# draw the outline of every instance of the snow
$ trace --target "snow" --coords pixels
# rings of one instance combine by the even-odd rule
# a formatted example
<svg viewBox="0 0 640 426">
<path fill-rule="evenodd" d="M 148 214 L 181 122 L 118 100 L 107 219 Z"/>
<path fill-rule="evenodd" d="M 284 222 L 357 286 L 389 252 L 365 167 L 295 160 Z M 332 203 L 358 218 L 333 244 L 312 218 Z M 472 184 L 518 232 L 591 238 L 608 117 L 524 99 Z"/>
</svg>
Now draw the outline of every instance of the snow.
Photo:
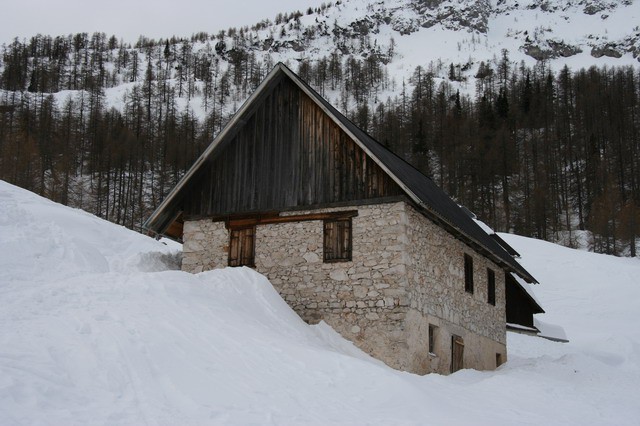
<svg viewBox="0 0 640 426">
<path fill-rule="evenodd" d="M 591 55 L 591 48 L 609 43 L 621 43 L 627 38 L 636 37 L 640 15 L 638 2 L 609 2 L 601 12 L 590 15 L 585 12 L 585 4 L 598 2 L 579 2 L 524 0 L 488 1 L 487 32 L 482 33 L 450 20 L 453 11 L 463 11 L 473 9 L 478 2 L 465 0 L 444 0 L 425 12 L 428 16 L 444 16 L 436 25 L 425 28 L 420 24 L 424 18 L 411 6 L 422 3 L 403 0 L 387 0 L 383 2 L 374 2 L 367 0 L 347 0 L 339 7 L 329 9 L 326 17 L 318 17 L 331 27 L 334 22 L 344 28 L 381 10 L 386 10 L 392 18 L 392 22 L 367 35 L 384 51 L 394 38 L 396 54 L 389 66 L 389 74 L 395 78 L 398 85 L 397 90 L 379 96 L 383 101 L 387 95 L 398 95 L 403 81 L 408 81 L 417 66 L 433 71 L 437 81 L 446 81 L 450 64 L 468 66 L 470 70 L 462 74 L 465 80 L 455 84 L 462 93 L 475 94 L 475 75 L 482 60 L 496 69 L 502 49 L 507 49 L 511 65 L 522 63 L 532 67 L 538 62 L 524 52 L 523 46 L 527 37 L 536 45 L 545 46 L 548 41 L 563 42 L 568 45 L 580 47 L 581 52 L 569 57 L 560 56 L 548 60 L 546 64 L 555 72 L 566 66 L 575 71 L 593 66 L 638 66 L 638 61 L 629 50 L 621 49 L 622 58 L 601 57 L 597 59 Z M 327 55 L 329 45 L 325 40 L 320 39 L 309 47 L 313 56 Z M 410 34 L 398 32 L 397 27 L 414 27 Z"/>
<path fill-rule="evenodd" d="M 486 233 L 489 235 L 491 235 L 495 233 L 495 231 L 483 222 L 477 219 L 473 218 L 474 222 Z"/>
<path fill-rule="evenodd" d="M 537 333 L 538 330 L 534 328 L 525 326 L 518 324 L 514 323 L 510 323 L 506 322 L 508 323 L 506 324 L 508 328 L 513 329 L 525 331 L 530 332 Z"/>
<path fill-rule="evenodd" d="M 224 269 L 194 275 L 168 269 L 172 257 L 181 247 L 156 241 L 77 210 L 66 208 L 0 181 L 0 419 L 1 425 L 300 425 L 425 425 L 494 425 L 639 424 L 640 332 L 635 324 L 638 311 L 640 260 L 592 254 L 521 237 L 500 234 L 523 255 L 521 261 L 541 283 L 535 291 L 546 312 L 543 320 L 562 325 L 572 341 L 559 343 L 516 333 L 508 333 L 509 362 L 492 372 L 462 370 L 450 376 L 421 376 L 395 371 L 365 354 L 326 325 L 308 326 L 290 309 L 264 277 L 247 268 Z"/>
<path fill-rule="evenodd" d="M 543 321 L 538 318 L 534 318 L 534 325 L 539 331 L 539 336 L 552 340 L 556 341 L 565 342 L 569 341 L 565 331 L 562 327 L 554 324 L 550 324 Z"/>
</svg>

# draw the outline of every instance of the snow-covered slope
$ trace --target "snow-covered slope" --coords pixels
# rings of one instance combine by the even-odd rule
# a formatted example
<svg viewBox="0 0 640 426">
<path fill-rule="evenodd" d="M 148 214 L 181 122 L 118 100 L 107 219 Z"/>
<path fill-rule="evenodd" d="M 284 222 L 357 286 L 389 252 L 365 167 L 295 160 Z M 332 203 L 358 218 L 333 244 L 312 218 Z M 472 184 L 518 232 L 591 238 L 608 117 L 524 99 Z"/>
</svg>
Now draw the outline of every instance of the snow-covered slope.
<svg viewBox="0 0 640 426">
<path fill-rule="evenodd" d="M 0 425 L 205 425 L 210 424 L 311 425 L 538 424 L 636 424 L 640 414 L 640 331 L 633 326 L 638 309 L 640 261 L 590 254 L 515 236 L 501 235 L 522 254 L 525 265 L 542 283 L 535 290 L 551 321 L 564 325 L 571 342 L 562 344 L 522 335 L 508 335 L 509 362 L 494 372 L 461 371 L 449 377 L 433 375 L 423 377 L 397 372 L 368 357 L 325 325 L 307 326 L 286 305 L 265 278 L 246 268 L 221 270 L 192 275 L 169 269 L 166 265 L 175 249 L 84 213 L 63 207 L 0 181 Z"/>
<path fill-rule="evenodd" d="M 508 50 L 513 61 L 525 60 L 531 65 L 535 60 L 546 59 L 558 68 L 566 63 L 576 66 L 588 66 L 592 64 L 633 64 L 640 54 L 640 5 L 634 0 L 615 1 L 595 0 L 400 0 L 345 0 L 319 14 L 300 16 L 301 30 L 286 32 L 287 25 L 266 28 L 259 36 L 276 33 L 274 43 L 269 45 L 267 50 L 282 51 L 294 47 L 304 56 L 310 57 L 327 54 L 337 48 L 345 54 L 388 52 L 392 37 L 399 61 L 392 57 L 395 67 L 409 66 L 410 70 L 429 61 L 461 64 L 475 70 L 480 61 L 490 61 L 504 49 Z M 295 44 L 302 33 L 309 33 L 308 29 L 313 29 L 312 41 L 302 45 Z M 338 43 L 327 43 L 331 38 Z"/>
<path fill-rule="evenodd" d="M 343 0 L 330 7 L 283 22 L 268 25 L 243 39 L 236 39 L 226 47 L 251 51 L 260 56 L 270 55 L 273 61 L 289 62 L 295 70 L 295 61 L 306 59 L 314 61 L 337 52 L 341 55 L 352 55 L 356 58 L 378 57 L 388 64 L 389 73 L 398 84 L 391 92 L 399 92 L 403 81 L 408 81 L 417 66 L 421 66 L 440 78 L 448 79 L 451 64 L 459 77 L 460 89 L 469 92 L 475 91 L 474 78 L 482 61 L 496 67 L 504 49 L 512 65 L 523 62 L 530 66 L 541 60 L 557 72 L 564 64 L 575 70 L 593 65 L 637 65 L 640 58 L 640 5 L 637 0 L 612 1 L 598 0 Z M 383 92 L 380 97 L 384 100 L 387 93 Z"/>
</svg>

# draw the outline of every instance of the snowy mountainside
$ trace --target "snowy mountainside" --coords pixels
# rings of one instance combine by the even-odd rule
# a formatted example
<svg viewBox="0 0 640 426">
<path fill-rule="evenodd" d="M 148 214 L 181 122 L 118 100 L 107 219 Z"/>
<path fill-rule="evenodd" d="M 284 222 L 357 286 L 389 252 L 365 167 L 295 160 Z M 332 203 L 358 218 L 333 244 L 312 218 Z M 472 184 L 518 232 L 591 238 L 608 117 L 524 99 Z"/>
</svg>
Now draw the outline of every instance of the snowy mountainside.
<svg viewBox="0 0 640 426">
<path fill-rule="evenodd" d="M 114 73 L 107 80 L 105 94 L 108 105 L 123 111 L 131 97 L 132 90 L 142 82 L 151 66 L 154 80 L 165 80 L 170 87 L 180 86 L 174 103 L 179 111 L 190 109 L 203 121 L 211 111 L 208 92 L 216 93 L 220 100 L 213 102 L 213 110 L 226 118 L 234 112 L 276 62 L 282 61 L 299 73 L 306 64 L 315 64 L 336 57 L 342 63 L 352 58 L 372 68 L 383 63 L 385 76 L 367 79 L 366 100 L 370 105 L 399 95 L 405 82 L 411 89 L 413 71 L 419 66 L 430 71 L 437 81 L 450 81 L 463 93 L 473 94 L 476 90 L 474 80 L 483 62 L 495 68 L 504 56 L 513 65 L 521 63 L 532 66 L 541 61 L 556 71 L 567 65 L 574 70 L 591 66 L 637 65 L 640 58 L 640 5 L 637 0 L 612 1 L 598 0 L 343 0 L 301 13 L 279 14 L 274 21 L 267 18 L 254 25 L 224 30 L 212 28 L 210 33 L 195 34 L 190 40 L 167 36 L 166 40 L 154 41 L 141 38 L 136 47 L 118 48 L 117 35 L 100 59 L 100 69 L 92 73 Z M 327 87 L 324 82 L 309 82 L 344 113 L 363 101 L 350 99 L 349 77 L 345 75 Z M 78 92 L 75 81 L 70 87 L 53 90 L 59 105 Z M 180 80 L 193 78 L 181 74 L 190 68 L 196 76 L 185 93 Z M 88 36 L 77 53 L 69 52 L 69 59 L 98 52 L 86 52 L 83 46 L 91 44 Z M 34 56 L 29 62 L 34 67 L 46 65 L 51 58 Z M 198 69 L 204 67 L 211 68 L 212 87 L 207 86 L 206 78 Z M 163 55 L 171 56 L 170 67 L 162 68 Z M 164 42 L 170 40 L 172 54 L 166 55 Z M 77 73 L 77 67 L 67 67 L 64 73 Z M 185 59 L 185 51 L 190 51 L 192 58 Z M 221 81 L 226 72 L 229 81 Z M 322 72 L 332 72 L 331 65 Z M 7 52 L 8 58 L 16 52 Z M 455 76 L 451 80 L 451 67 Z"/>
<path fill-rule="evenodd" d="M 397 80 L 408 79 L 415 67 L 435 64 L 438 77 L 445 78 L 448 68 L 441 70 L 438 64 L 453 64 L 462 69 L 463 77 L 472 77 L 477 71 L 481 61 L 490 63 L 506 48 L 512 63 L 526 62 L 530 66 L 538 60 L 547 60 L 552 68 L 559 69 L 566 64 L 574 68 L 596 65 L 620 65 L 637 64 L 640 53 L 640 5 L 632 0 L 619 1 L 587 0 L 578 1 L 542 0 L 391 0 L 383 1 L 361 0 L 345 0 L 323 10 L 300 16 L 294 20 L 264 27 L 247 43 L 236 44 L 232 47 L 268 52 L 281 61 L 309 59 L 314 60 L 337 51 L 343 55 L 353 55 L 357 57 L 382 56 L 391 67 L 391 73 Z"/>
<path fill-rule="evenodd" d="M 509 361 L 494 372 L 463 370 L 449 376 L 417 376 L 392 370 L 367 356 L 323 324 L 309 327 L 281 299 L 266 279 L 247 268 L 226 269 L 193 275 L 172 270 L 157 260 L 178 250 L 74 209 L 61 206 L 0 181 L 0 305 L 0 425 L 171 425 L 248 425 L 361 425 L 442 425 L 637 424 L 640 371 L 640 331 L 634 326 L 640 292 L 637 283 L 640 261 L 571 250 L 545 242 L 504 234 L 500 235 L 522 255 L 522 262 L 542 283 L 534 288 L 551 321 L 564 325 L 571 342 L 563 344 L 518 334 L 508 334 Z"/>
<path fill-rule="evenodd" d="M 598 53 L 605 45 L 611 48 L 604 56 L 619 57 L 628 54 L 636 59 L 640 53 L 640 31 L 638 27 L 639 7 L 634 1 L 609 2 L 598 0 L 580 1 L 524 0 L 473 1 L 469 0 L 392 0 L 382 1 L 360 0 L 345 0 L 323 11 L 300 16 L 297 25 L 289 25 L 294 31 L 289 32 L 286 23 L 272 25 L 261 30 L 253 43 L 244 46 L 277 52 L 289 48 L 309 57 L 326 53 L 335 47 L 344 54 L 372 53 L 371 49 L 389 47 L 390 38 L 395 37 L 395 43 L 401 47 L 407 39 L 418 39 L 427 43 L 415 54 L 427 61 L 445 58 L 433 54 L 431 47 L 457 40 L 460 46 L 450 45 L 448 57 L 466 59 L 469 55 L 476 56 L 476 60 L 491 60 L 491 55 L 506 47 L 515 58 L 526 59 L 518 51 L 526 55 L 535 46 L 557 43 L 575 47 L 575 53 L 594 51 L 593 59 L 604 55 Z M 528 54 L 531 59 L 554 59 L 573 55 L 559 50 L 540 56 Z M 369 37 L 376 43 L 369 49 L 358 40 Z M 295 39 L 307 40 L 306 45 L 295 44 Z M 327 43 L 330 39 L 336 40 L 337 44 Z M 464 38 L 455 37 L 459 32 Z"/>
<path fill-rule="evenodd" d="M 414 70 L 419 66 L 431 72 L 437 81 L 449 81 L 463 93 L 473 94 L 476 89 L 474 82 L 483 62 L 496 70 L 504 52 L 511 64 L 525 63 L 530 66 L 543 61 L 556 72 L 566 65 L 575 70 L 592 66 L 610 66 L 637 65 L 640 60 L 640 5 L 637 1 L 609 2 L 598 0 L 571 1 L 533 0 L 443 0 L 345 0 L 325 9 L 302 15 L 291 13 L 288 21 L 258 25 L 244 32 L 244 36 L 213 36 L 211 42 L 220 60 L 221 70 L 231 70 L 234 57 L 253 54 L 267 73 L 275 62 L 282 61 L 298 73 L 305 62 L 316 64 L 337 54 L 342 62 L 348 58 L 371 63 L 383 63 L 388 81 L 372 79 L 367 90 L 367 103 L 372 105 L 401 94 L 405 82 L 411 89 Z M 343 80 L 331 88 L 309 82 L 335 105 L 345 113 L 363 101 L 350 98 L 349 82 Z M 225 106 L 227 113 L 233 113 L 248 94 L 235 94 L 234 103 Z M 198 116 L 206 117 L 197 97 L 188 102 Z M 206 57 L 211 48 L 207 43 L 195 43 L 192 47 Z M 122 90 L 115 89 L 119 96 L 110 96 L 114 106 L 121 108 Z M 452 67 L 456 78 L 450 79 Z"/>
</svg>

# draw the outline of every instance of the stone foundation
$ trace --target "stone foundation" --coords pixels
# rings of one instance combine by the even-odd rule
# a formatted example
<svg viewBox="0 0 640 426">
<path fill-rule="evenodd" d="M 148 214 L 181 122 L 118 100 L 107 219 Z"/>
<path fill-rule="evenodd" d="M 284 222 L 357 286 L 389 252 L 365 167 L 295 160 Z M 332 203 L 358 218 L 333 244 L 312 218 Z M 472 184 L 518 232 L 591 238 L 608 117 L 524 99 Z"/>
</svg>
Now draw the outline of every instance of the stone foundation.
<svg viewBox="0 0 640 426">
<path fill-rule="evenodd" d="M 358 215 L 352 219 L 352 260 L 347 262 L 323 263 L 323 224 L 322 220 L 257 225 L 255 240 L 255 269 L 266 276 L 291 307 L 307 322 L 314 323 L 323 320 L 362 349 L 394 368 L 421 374 L 430 372 L 449 373 L 452 333 L 461 336 L 465 342 L 464 365 L 471 368 L 494 369 L 497 352 L 506 360 L 504 275 L 498 267 L 425 218 L 404 202 L 358 206 Z M 229 232 L 222 221 L 199 220 L 185 222 L 183 270 L 195 273 L 228 265 Z M 475 292 L 471 294 L 464 291 L 464 252 L 474 257 Z M 486 267 L 492 267 L 496 273 L 496 307 L 486 303 Z M 428 354 L 428 324 L 438 326 L 435 354 Z M 351 207 L 295 212 L 299 214 L 355 210 Z"/>
</svg>

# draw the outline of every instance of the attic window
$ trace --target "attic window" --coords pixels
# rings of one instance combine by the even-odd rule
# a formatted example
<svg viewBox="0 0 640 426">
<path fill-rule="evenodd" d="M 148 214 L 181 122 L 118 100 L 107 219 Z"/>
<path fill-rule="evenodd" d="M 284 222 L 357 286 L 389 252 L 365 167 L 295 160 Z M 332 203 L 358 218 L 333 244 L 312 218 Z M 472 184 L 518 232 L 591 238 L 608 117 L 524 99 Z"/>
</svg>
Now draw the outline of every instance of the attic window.
<svg viewBox="0 0 640 426">
<path fill-rule="evenodd" d="M 495 274 L 493 270 L 489 268 L 487 268 L 487 303 L 488 303 L 495 306 L 496 302 L 495 293 Z"/>
<path fill-rule="evenodd" d="M 233 267 L 240 266 L 255 266 L 255 226 L 250 227 L 231 229 L 230 238 L 229 250 L 228 265 Z"/>
<path fill-rule="evenodd" d="M 352 222 L 350 217 L 345 219 L 325 220 L 324 223 L 324 262 L 328 263 L 335 262 L 352 261 Z"/>
<path fill-rule="evenodd" d="M 474 291 L 473 268 L 473 259 L 469 254 L 464 254 L 464 260 L 465 282 L 465 291 L 471 293 L 475 292 Z"/>
</svg>

